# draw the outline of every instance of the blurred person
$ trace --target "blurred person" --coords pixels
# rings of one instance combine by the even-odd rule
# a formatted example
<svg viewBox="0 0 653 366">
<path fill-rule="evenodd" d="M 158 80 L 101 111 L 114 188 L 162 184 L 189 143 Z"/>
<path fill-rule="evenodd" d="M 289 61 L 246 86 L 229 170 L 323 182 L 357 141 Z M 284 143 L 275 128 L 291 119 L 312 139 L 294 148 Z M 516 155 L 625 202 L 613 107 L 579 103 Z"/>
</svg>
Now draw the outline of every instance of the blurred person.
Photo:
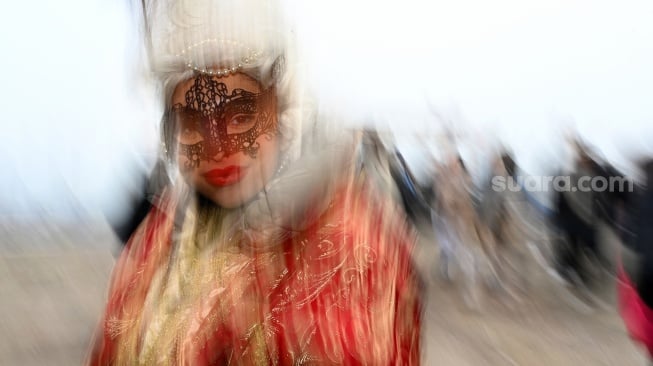
<svg viewBox="0 0 653 366">
<path fill-rule="evenodd" d="M 358 150 L 358 173 L 364 175 L 385 195 L 391 197 L 394 201 L 403 205 L 404 200 L 401 195 L 398 185 L 393 174 L 393 165 L 394 153 L 388 149 L 382 140 L 378 130 L 373 129 L 363 130 Z"/>
<path fill-rule="evenodd" d="M 558 248 L 558 270 L 563 279 L 572 284 L 581 284 L 586 285 L 590 284 L 590 275 L 591 269 L 586 262 L 585 258 L 588 253 L 599 259 L 599 250 L 596 238 L 596 230 L 598 221 L 597 196 L 593 189 L 586 189 L 580 186 L 581 179 L 597 177 L 596 164 L 587 153 L 584 147 L 577 143 L 576 148 L 576 161 L 572 172 L 568 175 L 571 186 L 561 192 L 556 192 L 556 221 L 563 234 L 564 240 Z"/>
<path fill-rule="evenodd" d="M 414 239 L 400 210 L 363 174 L 370 166 L 356 167 L 355 151 L 360 135 L 346 129 L 324 114 L 318 115 L 303 90 L 289 35 L 273 2 L 259 0 L 145 1 L 145 14 L 152 72 L 159 83 L 165 109 L 162 127 L 169 172 L 178 172 L 155 200 L 148 214 L 133 234 L 115 268 L 110 287 L 107 306 L 88 359 L 88 365 L 233 365 L 411 365 L 420 363 L 420 315 L 419 280 L 410 259 Z"/>
<path fill-rule="evenodd" d="M 378 130 L 374 129 L 368 129 L 363 131 L 357 154 L 359 171 L 364 167 L 369 179 L 387 195 L 400 204 L 413 227 L 418 230 L 429 227 L 428 223 L 430 218 L 432 190 L 432 184 L 420 185 L 405 159 L 392 140 L 388 143 L 384 142 Z"/>
<path fill-rule="evenodd" d="M 466 304 L 471 308 L 478 308 L 480 304 L 480 287 L 483 282 L 488 283 L 487 270 L 490 269 L 483 247 L 485 240 L 491 240 L 483 227 L 476 210 L 470 184 L 471 180 L 462 160 L 459 156 L 454 156 L 441 166 L 435 177 L 436 191 L 436 208 L 432 217 L 436 239 L 440 247 L 439 271 L 442 278 L 448 281 L 452 280 L 451 267 L 454 262 L 462 272 L 463 294 Z"/>
<path fill-rule="evenodd" d="M 441 196 L 448 193 L 446 184 L 440 185 L 440 182 L 445 179 L 447 172 L 447 165 L 444 163 L 436 163 L 436 167 L 434 170 L 434 176 L 432 179 L 433 191 L 431 204 L 433 208 L 431 211 L 431 220 L 433 232 L 440 249 L 438 269 L 441 278 L 447 281 L 451 281 L 450 265 L 454 258 L 454 246 L 459 240 L 457 232 L 453 226 L 449 224 L 447 217 L 445 215 L 445 208 L 443 204 Z"/>
<path fill-rule="evenodd" d="M 630 226 L 630 235 L 624 238 L 625 245 L 620 254 L 617 285 L 619 310 L 630 336 L 637 342 L 643 345 L 648 352 L 649 359 L 653 362 L 653 224 L 653 172 L 653 159 L 649 159 L 642 165 L 645 175 L 645 184 L 636 195 L 637 199 L 629 208 Z"/>
<path fill-rule="evenodd" d="M 423 188 L 418 184 L 417 180 L 411 170 L 401 153 L 396 149 L 390 156 L 390 173 L 400 194 L 404 209 L 414 226 L 418 229 L 428 225 L 431 209 Z"/>
<path fill-rule="evenodd" d="M 492 163 L 491 174 L 484 189 L 479 207 L 479 213 L 491 240 L 484 240 L 486 253 L 503 289 L 510 291 L 510 287 L 516 287 L 524 292 L 528 280 L 528 276 L 531 271 L 526 268 L 526 252 L 529 233 L 523 222 L 525 212 L 519 204 L 526 200 L 517 173 L 518 168 L 510 153 L 504 151 L 496 156 Z M 494 184 L 498 178 L 507 183 L 502 189 Z"/>
<path fill-rule="evenodd" d="M 624 228 L 624 221 L 628 204 L 632 198 L 632 190 L 634 183 L 632 179 L 628 177 L 609 162 L 597 163 L 598 176 L 604 179 L 608 182 L 617 182 L 611 184 L 608 190 L 599 193 L 597 199 L 597 204 L 599 211 L 599 215 L 602 221 L 607 224 L 619 234 Z"/>
</svg>

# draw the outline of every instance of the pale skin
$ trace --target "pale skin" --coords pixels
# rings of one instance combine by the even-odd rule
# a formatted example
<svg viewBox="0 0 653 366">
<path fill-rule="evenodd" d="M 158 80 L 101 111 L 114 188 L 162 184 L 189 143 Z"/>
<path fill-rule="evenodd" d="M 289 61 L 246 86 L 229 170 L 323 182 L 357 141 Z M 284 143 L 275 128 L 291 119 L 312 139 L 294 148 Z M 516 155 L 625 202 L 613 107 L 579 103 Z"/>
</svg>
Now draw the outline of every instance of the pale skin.
<svg viewBox="0 0 653 366">
<path fill-rule="evenodd" d="M 277 124 L 276 95 L 273 89 L 271 97 L 275 102 L 257 106 L 257 111 L 268 115 L 273 119 L 274 133 L 268 133 L 260 134 L 255 140 L 259 146 L 256 154 L 249 154 L 244 151 L 239 151 L 229 154 L 221 152 L 200 159 L 199 164 L 188 166 L 189 157 L 178 149 L 177 159 L 185 180 L 203 196 L 222 208 L 235 208 L 241 206 L 251 200 L 261 191 L 274 174 L 279 162 L 279 137 L 276 132 Z M 215 76 L 210 78 L 226 86 L 227 93 L 231 93 L 235 90 L 241 89 L 247 92 L 258 94 L 264 92 L 260 84 L 254 79 L 244 73 L 237 73 L 222 77 Z M 202 132 L 190 129 L 179 123 L 176 127 L 176 142 L 181 146 L 194 144 L 208 139 Z M 171 99 L 171 105 L 185 107 L 187 102 L 187 95 L 200 75 L 182 82 L 177 85 Z M 236 113 L 226 121 L 228 134 L 244 132 L 239 126 L 253 118 L 246 113 Z M 239 173 L 237 178 L 229 177 L 226 182 L 210 178 L 211 172 L 228 170 L 236 167 Z M 209 101 L 220 108 L 220 101 Z M 208 94 L 209 89 L 198 92 Z"/>
</svg>

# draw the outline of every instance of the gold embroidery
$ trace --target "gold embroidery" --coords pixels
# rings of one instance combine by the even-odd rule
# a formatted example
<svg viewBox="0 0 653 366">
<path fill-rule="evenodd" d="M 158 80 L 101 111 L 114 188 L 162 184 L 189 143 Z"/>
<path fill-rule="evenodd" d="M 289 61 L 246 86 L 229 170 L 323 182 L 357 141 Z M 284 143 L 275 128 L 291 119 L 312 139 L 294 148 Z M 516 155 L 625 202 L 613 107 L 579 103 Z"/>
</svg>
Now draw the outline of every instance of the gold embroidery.
<svg viewBox="0 0 653 366">
<path fill-rule="evenodd" d="M 295 365 L 324 364 L 339 364 L 348 356 L 368 364 L 374 364 L 390 354 L 394 348 L 396 285 L 370 276 L 381 273 L 389 278 L 395 278 L 397 269 L 392 266 L 398 259 L 395 238 L 382 230 L 398 227 L 390 214 L 383 212 L 377 218 L 358 214 L 370 208 L 352 199 L 347 202 L 346 208 L 321 219 L 318 229 L 308 233 L 293 233 L 291 253 L 282 253 L 280 245 L 265 247 L 266 252 L 253 250 L 251 245 L 241 246 L 238 240 L 222 237 L 219 228 L 212 233 L 197 233 L 181 237 L 168 262 L 160 264 L 158 281 L 154 280 L 148 291 L 148 296 L 138 321 L 127 317 L 107 320 L 107 329 L 113 338 L 122 336 L 128 345 L 120 358 L 127 365 L 136 360 L 143 365 L 191 363 L 216 332 L 224 330 L 233 337 L 233 344 L 215 351 L 227 364 L 248 362 L 257 365 L 274 365 L 281 361 L 276 341 L 283 331 L 292 334 L 284 348 Z M 345 326 L 355 335 L 353 341 L 346 337 Z M 409 294 L 405 301 L 410 304 L 416 294 Z M 143 266 L 139 271 L 153 271 L 150 267 Z M 343 314 L 349 323 L 343 324 Z M 343 344 L 344 339 L 353 344 Z"/>
<path fill-rule="evenodd" d="M 113 317 L 106 321 L 107 333 L 108 331 L 110 338 L 114 339 L 123 334 L 133 325 L 133 319 L 120 319 Z"/>
</svg>

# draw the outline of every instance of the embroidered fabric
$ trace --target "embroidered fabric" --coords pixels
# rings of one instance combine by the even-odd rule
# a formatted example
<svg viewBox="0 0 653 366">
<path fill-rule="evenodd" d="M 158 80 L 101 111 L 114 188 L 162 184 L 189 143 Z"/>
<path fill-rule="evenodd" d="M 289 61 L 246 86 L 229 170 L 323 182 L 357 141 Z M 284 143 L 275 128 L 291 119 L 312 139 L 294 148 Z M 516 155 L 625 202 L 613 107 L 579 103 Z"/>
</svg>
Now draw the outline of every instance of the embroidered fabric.
<svg viewBox="0 0 653 366">
<path fill-rule="evenodd" d="M 307 229 L 284 238 L 281 245 L 261 251 L 243 247 L 234 242 L 231 247 L 209 246 L 199 249 L 190 241 L 176 247 L 171 240 L 170 215 L 154 211 L 117 265 L 119 275 L 112 284 L 102 337 L 90 361 L 89 365 L 124 364 L 169 364 L 226 365 L 245 364 L 260 365 L 340 364 L 411 365 L 419 363 L 419 311 L 418 282 L 410 261 L 410 237 L 400 217 L 394 215 L 391 203 L 378 198 L 362 186 L 356 184 L 346 187 L 333 197 L 331 206 Z M 172 202 L 162 202 L 159 207 L 173 209 Z"/>
</svg>

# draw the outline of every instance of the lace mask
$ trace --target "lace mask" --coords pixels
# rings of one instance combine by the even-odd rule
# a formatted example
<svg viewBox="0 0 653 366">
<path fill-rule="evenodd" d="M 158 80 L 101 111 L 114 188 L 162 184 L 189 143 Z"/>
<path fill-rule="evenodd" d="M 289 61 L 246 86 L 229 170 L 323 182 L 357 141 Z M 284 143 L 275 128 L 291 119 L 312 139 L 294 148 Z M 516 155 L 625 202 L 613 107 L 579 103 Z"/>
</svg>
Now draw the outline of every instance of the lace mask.
<svg viewBox="0 0 653 366">
<path fill-rule="evenodd" d="M 261 93 L 255 93 L 240 89 L 233 89 L 229 95 L 227 87 L 224 83 L 218 81 L 218 76 L 199 75 L 185 95 L 185 105 L 178 103 L 171 107 L 170 115 L 178 133 L 179 153 L 187 158 L 185 164 L 186 168 L 198 167 L 201 160 L 208 161 L 213 160 L 220 152 L 224 158 L 241 151 L 255 159 L 260 146 L 256 140 L 261 136 L 271 137 L 277 133 L 276 118 L 276 101 L 273 87 Z"/>
</svg>

